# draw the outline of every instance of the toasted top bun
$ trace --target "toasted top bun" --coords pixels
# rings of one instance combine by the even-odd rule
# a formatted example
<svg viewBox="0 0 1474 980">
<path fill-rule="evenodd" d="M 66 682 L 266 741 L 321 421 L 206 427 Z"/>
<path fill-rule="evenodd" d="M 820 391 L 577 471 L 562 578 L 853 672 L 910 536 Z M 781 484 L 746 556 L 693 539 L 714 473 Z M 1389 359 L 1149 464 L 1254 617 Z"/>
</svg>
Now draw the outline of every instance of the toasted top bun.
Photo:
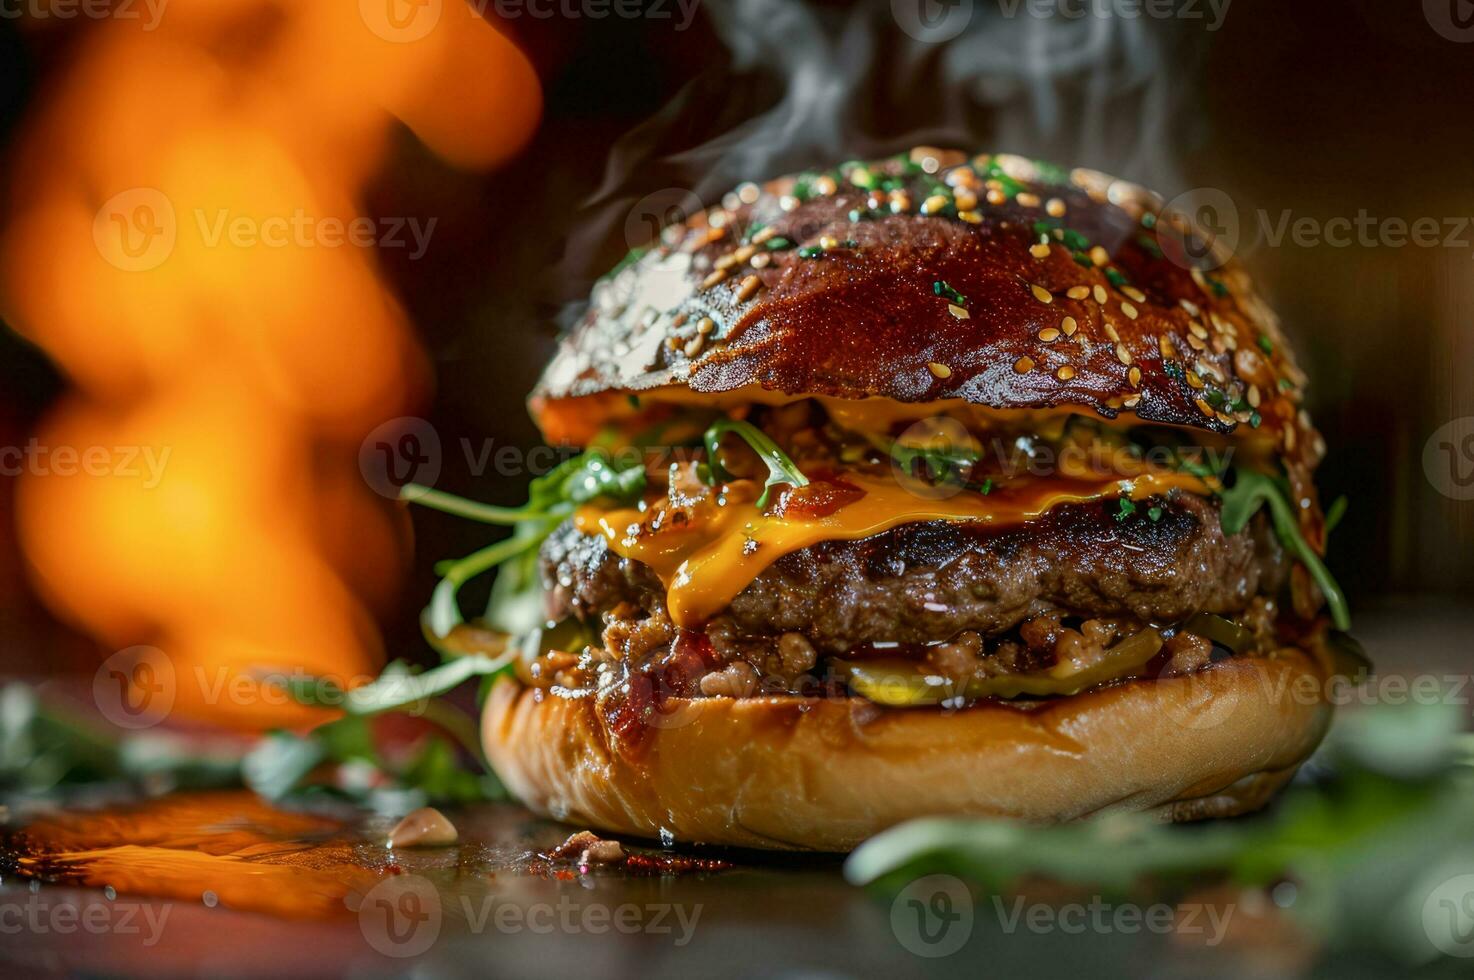
<svg viewBox="0 0 1474 980">
<path fill-rule="evenodd" d="M 739 187 L 718 206 L 666 227 L 655 245 L 600 282 L 586 315 L 566 337 L 533 394 L 531 410 L 551 442 L 582 442 L 633 393 L 758 394 L 925 403 L 956 399 L 993 409 L 1067 408 L 1226 433 L 1242 428 L 1313 465 L 1317 439 L 1297 407 L 1304 381 L 1275 318 L 1237 262 L 1150 191 L 1091 170 L 1064 170 L 1012 155 L 980 155 L 921 148 L 906 156 Z"/>
</svg>

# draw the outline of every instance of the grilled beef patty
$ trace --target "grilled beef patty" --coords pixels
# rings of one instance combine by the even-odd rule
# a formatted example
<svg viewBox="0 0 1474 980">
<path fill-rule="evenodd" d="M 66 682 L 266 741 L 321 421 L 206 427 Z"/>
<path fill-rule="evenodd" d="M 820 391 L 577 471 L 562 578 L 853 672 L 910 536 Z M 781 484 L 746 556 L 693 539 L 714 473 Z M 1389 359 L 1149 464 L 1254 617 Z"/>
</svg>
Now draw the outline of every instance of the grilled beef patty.
<svg viewBox="0 0 1474 980">
<path fill-rule="evenodd" d="M 1278 593 L 1287 580 L 1289 562 L 1262 515 L 1236 536 L 1226 536 L 1220 527 L 1217 504 L 1189 493 L 1173 497 L 1141 502 L 1123 518 L 1117 500 L 1063 506 L 1028 524 L 1001 530 L 941 521 L 913 523 L 861 540 L 823 542 L 780 557 L 735 598 L 724 615 L 740 633 L 756 638 L 794 632 L 804 634 L 822 654 L 838 654 L 867 642 L 927 643 L 946 640 L 966 630 L 992 637 L 1050 609 L 1081 616 L 1133 616 L 1145 622 L 1172 623 L 1198 612 L 1230 614 L 1243 610 L 1255 595 Z M 649 567 L 611 552 L 602 538 L 584 535 L 566 523 L 542 546 L 541 563 L 553 619 L 574 615 L 589 619 L 629 602 L 652 612 L 663 608 L 665 589 Z M 1157 521 L 1148 516 L 1152 507 L 1161 507 Z"/>
</svg>

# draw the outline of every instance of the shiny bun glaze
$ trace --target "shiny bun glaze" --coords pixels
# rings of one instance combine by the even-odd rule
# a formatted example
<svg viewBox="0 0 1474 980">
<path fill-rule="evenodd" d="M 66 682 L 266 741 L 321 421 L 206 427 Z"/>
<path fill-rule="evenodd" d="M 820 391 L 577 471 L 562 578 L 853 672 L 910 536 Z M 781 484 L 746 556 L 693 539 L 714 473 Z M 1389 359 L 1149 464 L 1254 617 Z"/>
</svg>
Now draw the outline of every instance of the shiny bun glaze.
<svg viewBox="0 0 1474 980">
<path fill-rule="evenodd" d="M 620 410 L 625 394 L 675 388 L 699 394 L 758 392 L 919 403 L 956 399 L 993 409 L 1069 409 L 1271 440 L 1294 477 L 1307 478 L 1324 448 L 1298 403 L 1305 382 L 1272 311 L 1261 300 L 1238 262 L 1207 245 L 1155 193 L 1091 170 L 1068 170 L 1010 155 L 967 157 L 959 152 L 920 148 L 900 157 L 741 187 L 716 207 L 666 229 L 659 243 L 599 283 L 589 311 L 563 341 L 532 396 L 533 413 L 552 441 L 583 442 L 606 413 Z"/>
</svg>

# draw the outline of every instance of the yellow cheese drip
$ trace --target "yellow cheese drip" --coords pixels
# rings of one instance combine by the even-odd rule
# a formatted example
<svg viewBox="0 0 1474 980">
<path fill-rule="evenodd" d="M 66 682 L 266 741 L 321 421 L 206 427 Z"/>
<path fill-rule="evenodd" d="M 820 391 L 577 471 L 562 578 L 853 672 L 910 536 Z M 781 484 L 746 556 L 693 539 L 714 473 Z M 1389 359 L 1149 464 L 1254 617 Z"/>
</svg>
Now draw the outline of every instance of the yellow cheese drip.
<svg viewBox="0 0 1474 980">
<path fill-rule="evenodd" d="M 575 513 L 575 526 L 581 533 L 603 536 L 613 552 L 649 566 L 668 589 L 667 606 L 674 624 L 695 629 L 728 605 L 756 576 L 783 555 L 828 540 L 857 540 L 909 523 L 939 519 L 988 526 L 1011 526 L 1039 517 L 1056 506 L 1119 497 L 1139 499 L 1162 494 L 1173 488 L 1202 493 L 1203 485 L 1196 477 L 1176 472 L 1151 472 L 1128 479 L 1076 479 L 1023 476 L 1000 485 L 987 495 L 965 490 L 943 499 L 927 499 L 891 479 L 847 473 L 842 479 L 865 493 L 827 516 L 816 517 L 767 515 L 750 502 L 716 503 L 712 497 L 697 505 L 687 521 L 660 519 L 662 507 L 608 509 L 586 504 Z"/>
</svg>

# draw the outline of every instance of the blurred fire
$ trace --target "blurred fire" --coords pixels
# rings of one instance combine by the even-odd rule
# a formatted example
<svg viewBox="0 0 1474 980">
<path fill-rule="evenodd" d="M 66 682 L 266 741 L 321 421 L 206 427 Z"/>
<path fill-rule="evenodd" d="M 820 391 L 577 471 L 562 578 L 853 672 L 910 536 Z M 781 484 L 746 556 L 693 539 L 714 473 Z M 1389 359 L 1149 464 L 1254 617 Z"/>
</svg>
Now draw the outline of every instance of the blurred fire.
<svg viewBox="0 0 1474 980">
<path fill-rule="evenodd" d="M 541 113 L 540 87 L 528 61 L 511 43 L 456 0 L 172 0 L 151 30 L 118 18 L 93 24 L 25 136 L 12 169 L 12 222 L 0 247 L 8 320 L 56 359 L 75 386 L 35 438 L 39 446 L 91 454 L 92 466 L 26 472 L 16 493 L 20 536 L 37 583 L 52 608 L 115 647 L 148 642 L 164 651 L 177 672 L 175 711 L 245 727 L 302 723 L 322 716 L 257 698 L 222 697 L 221 674 L 273 666 L 345 678 L 374 673 L 383 657 L 367 608 L 391 597 L 403 562 L 405 528 L 358 474 L 358 444 L 375 425 L 406 410 L 425 383 L 426 367 L 404 314 L 377 273 L 373 248 L 346 239 L 360 193 L 384 157 L 397 118 L 447 161 L 466 167 L 492 166 L 523 145 Z"/>
</svg>

